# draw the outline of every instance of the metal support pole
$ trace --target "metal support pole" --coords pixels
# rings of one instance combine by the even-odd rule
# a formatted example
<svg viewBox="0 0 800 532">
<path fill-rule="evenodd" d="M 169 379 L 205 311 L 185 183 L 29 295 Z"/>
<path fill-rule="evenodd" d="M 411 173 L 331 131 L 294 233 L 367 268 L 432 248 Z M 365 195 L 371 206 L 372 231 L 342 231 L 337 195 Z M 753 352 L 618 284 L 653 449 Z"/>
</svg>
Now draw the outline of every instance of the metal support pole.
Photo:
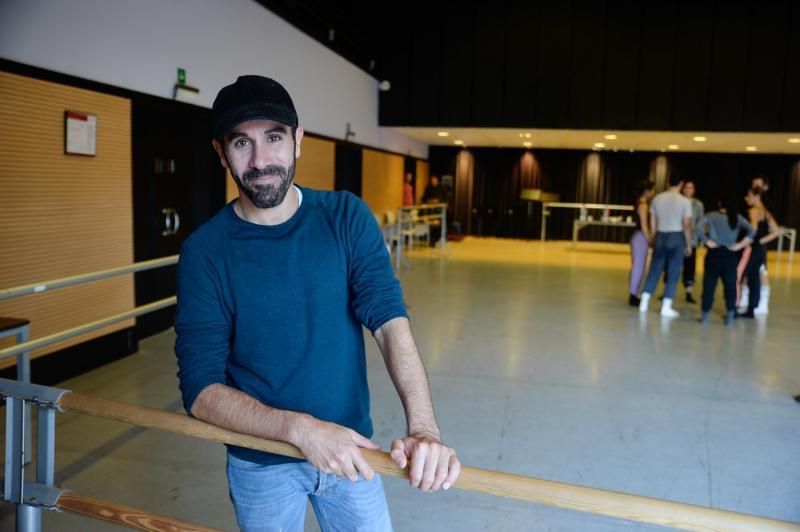
<svg viewBox="0 0 800 532">
<path fill-rule="evenodd" d="M 43 407 L 39 407 L 37 411 L 37 473 L 36 478 L 38 483 L 50 486 L 54 485 L 55 457 L 55 424 L 56 410 L 53 408 Z"/>
<path fill-rule="evenodd" d="M 442 208 L 442 226 L 440 242 L 440 248 L 442 253 L 446 252 L 445 251 L 447 235 L 447 205 Z"/>
<path fill-rule="evenodd" d="M 41 517 L 40 512 L 37 508 L 24 504 L 25 491 L 24 466 L 28 459 L 25 454 L 25 441 L 28 428 L 26 418 L 27 400 L 20 398 L 6 397 L 6 439 L 4 499 L 16 505 L 16 524 L 15 531 L 20 532 L 39 532 L 41 528 Z"/>
<path fill-rule="evenodd" d="M 16 368 L 17 380 L 21 382 L 31 383 L 30 351 L 26 351 L 16 356 Z M 25 459 L 22 465 L 27 465 L 30 461 L 32 454 L 31 434 L 28 430 L 24 435 L 25 439 L 24 443 Z M 16 336 L 16 343 L 19 344 L 29 341 L 29 324 L 22 326 Z M 26 404 L 24 408 L 24 414 L 27 426 L 31 426 L 31 414 L 30 405 Z"/>
<path fill-rule="evenodd" d="M 541 242 L 544 242 L 546 238 L 546 230 L 547 216 L 550 214 L 543 202 L 542 207 L 541 232 Z"/>
</svg>

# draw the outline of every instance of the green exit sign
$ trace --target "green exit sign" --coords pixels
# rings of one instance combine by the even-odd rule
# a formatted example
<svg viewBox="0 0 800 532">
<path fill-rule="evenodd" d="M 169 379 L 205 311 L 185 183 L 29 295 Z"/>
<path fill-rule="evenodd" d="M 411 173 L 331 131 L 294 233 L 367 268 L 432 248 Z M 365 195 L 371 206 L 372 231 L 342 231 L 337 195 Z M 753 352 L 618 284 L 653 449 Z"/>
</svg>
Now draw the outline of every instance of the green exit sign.
<svg viewBox="0 0 800 532">
<path fill-rule="evenodd" d="M 185 69 L 181 68 L 178 68 L 177 71 L 178 84 L 185 84 L 186 82 L 186 73 Z"/>
</svg>

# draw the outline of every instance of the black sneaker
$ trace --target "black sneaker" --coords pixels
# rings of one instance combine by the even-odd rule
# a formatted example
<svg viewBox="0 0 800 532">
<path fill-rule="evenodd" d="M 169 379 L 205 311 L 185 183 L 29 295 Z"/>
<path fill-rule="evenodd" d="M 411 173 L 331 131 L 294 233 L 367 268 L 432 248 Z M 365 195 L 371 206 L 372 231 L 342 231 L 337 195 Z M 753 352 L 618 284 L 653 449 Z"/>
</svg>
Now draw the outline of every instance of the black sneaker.
<svg viewBox="0 0 800 532">
<path fill-rule="evenodd" d="M 631 294 L 630 296 L 629 294 L 629 305 L 633 307 L 638 307 L 640 303 L 640 298 L 635 295 Z"/>
<path fill-rule="evenodd" d="M 686 302 L 692 304 L 696 304 L 697 302 L 693 297 L 691 293 L 686 293 Z"/>
<path fill-rule="evenodd" d="M 745 312 L 736 314 L 736 318 L 745 318 L 752 319 L 755 317 L 753 308 L 747 308 L 749 309 Z"/>
</svg>

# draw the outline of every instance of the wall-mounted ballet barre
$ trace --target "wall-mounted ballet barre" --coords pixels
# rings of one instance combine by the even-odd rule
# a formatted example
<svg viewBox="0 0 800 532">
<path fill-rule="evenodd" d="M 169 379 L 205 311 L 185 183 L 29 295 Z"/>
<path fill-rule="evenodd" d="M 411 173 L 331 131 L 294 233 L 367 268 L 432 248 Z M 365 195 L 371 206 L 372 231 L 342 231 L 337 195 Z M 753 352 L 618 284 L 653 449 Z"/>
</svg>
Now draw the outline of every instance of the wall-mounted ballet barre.
<svg viewBox="0 0 800 532">
<path fill-rule="evenodd" d="M 17 343 L 9 347 L 0 350 L 0 360 L 17 356 L 17 380 L 24 382 L 31 382 L 30 352 L 35 349 L 52 345 L 61 341 L 170 306 L 176 304 L 176 297 L 173 296 L 135 308 L 131 310 L 32 340 L 28 340 L 29 332 L 29 325 L 18 328 Z M 42 293 L 49 290 L 73 286 L 124 274 L 150 270 L 178 263 L 178 254 L 109 269 L 22 285 L 0 290 L 0 301 L 22 296 Z M 25 444 L 26 456 L 30 455 L 31 447 L 30 438 L 27 434 Z M 30 418 L 25 407 L 26 417 Z"/>
<path fill-rule="evenodd" d="M 477 468 L 464 466 L 454 487 L 467 490 L 584 512 L 685 530 L 738 532 L 800 531 L 800 524 L 699 506 Z M 18 481 L 22 470 L 19 458 L 8 454 L 8 448 L 19 450 L 22 436 L 19 427 L 24 422 L 18 407 L 20 402 L 28 402 L 49 412 L 64 411 L 95 416 L 160 430 L 297 458 L 303 457 L 300 451 L 288 443 L 266 440 L 217 427 L 186 415 L 99 398 L 64 390 L 0 379 L 0 390 L 12 404 L 6 414 L 12 417 L 7 426 L 6 482 Z M 387 453 L 364 449 L 362 454 L 375 471 L 388 476 L 408 478 L 407 470 L 398 468 Z M 52 469 L 54 446 L 38 446 L 39 452 L 48 453 L 43 462 Z M 25 498 L 5 498 L 19 507 L 26 507 Z M 7 488 L 3 494 L 14 495 L 13 489 Z"/>
<path fill-rule="evenodd" d="M 136 263 L 129 265 L 72 276 L 38 282 L 4 289 L 0 289 L 0 300 L 44 292 L 44 291 L 76 285 L 124 274 L 138 272 L 176 264 L 177 264 L 179 255 L 174 255 Z"/>
</svg>

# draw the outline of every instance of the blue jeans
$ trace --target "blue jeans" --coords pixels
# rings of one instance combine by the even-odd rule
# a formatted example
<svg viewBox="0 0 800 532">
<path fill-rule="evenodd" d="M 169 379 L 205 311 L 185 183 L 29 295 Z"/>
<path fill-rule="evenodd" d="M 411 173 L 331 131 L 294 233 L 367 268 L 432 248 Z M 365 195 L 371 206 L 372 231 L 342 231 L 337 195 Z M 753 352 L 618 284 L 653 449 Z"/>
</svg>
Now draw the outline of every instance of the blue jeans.
<svg viewBox="0 0 800 532">
<path fill-rule="evenodd" d="M 361 478 L 356 482 L 351 482 L 347 478 L 321 472 L 307 462 L 301 462 L 264 466 L 237 458 L 229 453 L 227 467 L 230 494 L 239 527 L 245 532 L 303 532 L 306 502 L 310 500 L 322 532 L 335 531 L 392 532 L 392 527 L 381 479 L 377 474 L 370 482 Z"/>
<path fill-rule="evenodd" d="M 666 284 L 664 294 L 664 299 L 674 299 L 677 285 L 679 279 L 686 246 L 686 240 L 683 232 L 657 232 L 655 238 L 654 249 L 644 291 L 652 295 L 656 289 L 661 273 L 666 271 Z"/>
</svg>

